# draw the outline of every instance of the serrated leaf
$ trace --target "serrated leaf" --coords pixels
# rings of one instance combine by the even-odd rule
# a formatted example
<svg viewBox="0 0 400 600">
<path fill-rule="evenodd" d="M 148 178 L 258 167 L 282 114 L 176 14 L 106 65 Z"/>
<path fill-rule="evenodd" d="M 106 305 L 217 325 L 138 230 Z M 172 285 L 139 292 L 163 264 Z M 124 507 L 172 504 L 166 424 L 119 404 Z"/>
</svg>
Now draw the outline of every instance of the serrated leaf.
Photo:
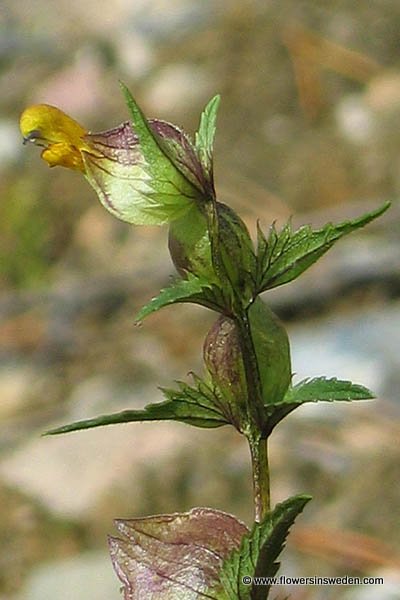
<svg viewBox="0 0 400 600">
<path fill-rule="evenodd" d="M 284 284 L 296 278 L 330 249 L 335 242 L 345 235 L 364 226 L 385 212 L 391 204 L 387 202 L 379 208 L 356 219 L 335 225 L 330 223 L 318 230 L 314 230 L 309 226 L 304 226 L 293 233 L 290 223 L 286 224 L 281 231 L 277 232 L 275 226 L 272 226 L 267 239 L 258 225 L 258 244 L 256 278 L 258 293 Z"/>
<path fill-rule="evenodd" d="M 202 296 L 206 290 L 211 291 L 211 284 L 204 280 L 190 274 L 189 273 L 187 279 L 182 279 L 178 280 L 170 286 L 161 290 L 158 296 L 154 298 L 141 309 L 136 316 L 135 320 L 140 321 L 152 313 L 157 311 L 164 307 L 175 303 L 188 302 L 200 302 Z M 205 303 L 210 294 L 207 294 L 204 298 Z"/>
<path fill-rule="evenodd" d="M 289 388 L 283 400 L 284 403 L 293 403 L 302 404 L 307 402 L 330 401 L 328 402 L 339 401 L 347 401 L 373 399 L 375 396 L 369 389 L 359 384 L 355 384 L 347 380 L 342 380 L 335 378 L 318 377 L 312 379 L 306 378 L 294 386 Z"/>
<path fill-rule="evenodd" d="M 290 498 L 279 504 L 271 511 L 267 515 L 261 523 L 255 523 L 251 531 L 243 537 L 240 548 L 234 551 L 224 563 L 221 573 L 221 582 L 228 600 L 262 600 L 266 598 L 270 586 L 251 586 L 243 583 L 243 577 L 274 577 L 279 568 L 280 564 L 277 559 L 284 547 L 289 530 L 299 513 L 300 514 L 311 497 L 304 495 L 299 495 Z"/>
<path fill-rule="evenodd" d="M 217 427 L 231 422 L 230 421 L 221 404 L 219 397 L 215 394 L 214 390 L 201 379 L 193 374 L 193 376 L 196 387 L 190 386 L 184 382 L 177 382 L 179 389 L 174 389 L 160 388 L 167 399 L 167 400 L 174 403 L 180 420 L 187 419 L 188 413 L 192 421 L 189 424 L 201 427 Z M 196 414 L 190 415 L 194 408 L 197 410 Z"/>
<path fill-rule="evenodd" d="M 220 102 L 220 96 L 217 95 L 211 99 L 205 108 L 201 116 L 199 129 L 195 136 L 195 146 L 204 169 L 210 179 L 212 180 L 213 170 L 213 146 L 216 129 L 216 118 L 218 109 Z"/>
<path fill-rule="evenodd" d="M 335 378 L 318 377 L 311 379 L 307 378 L 295 385 L 289 387 L 282 401 L 272 406 L 266 406 L 266 411 L 268 415 L 269 433 L 274 426 L 288 414 L 301 405 L 306 403 L 324 401 L 328 402 L 341 401 L 366 400 L 375 398 L 373 393 L 365 387 L 359 384 L 355 384 L 349 381 Z"/>
<path fill-rule="evenodd" d="M 291 412 L 303 404 L 307 403 L 323 401 L 329 402 L 340 401 L 348 401 L 373 399 L 375 396 L 369 389 L 359 384 L 355 384 L 350 381 L 334 378 L 319 377 L 311 379 L 306 378 L 294 386 L 290 386 L 281 402 L 271 405 L 265 406 L 267 427 L 262 434 L 269 435 L 275 426 L 286 416 Z"/>
<path fill-rule="evenodd" d="M 219 577 L 223 561 L 233 550 L 239 547 L 241 540 L 248 530 L 244 524 L 234 517 L 218 510 L 205 508 L 196 508 L 188 512 L 126 520 L 119 520 L 115 522 L 121 537 L 109 537 L 109 543 L 111 556 L 114 568 L 124 587 L 124 600 L 143 600 L 147 599 L 168 600 L 222 600 Z"/>
<path fill-rule="evenodd" d="M 218 406 L 218 401 L 213 396 L 212 390 L 198 378 L 196 378 L 197 387 L 192 387 L 182 382 L 178 382 L 179 390 L 162 389 L 167 401 L 149 404 L 143 409 L 126 410 L 116 413 L 105 415 L 68 424 L 48 431 L 45 435 L 53 435 L 108 425 L 133 422 L 140 422 L 166 420 L 172 420 L 203 428 L 215 428 L 229 423 Z"/>
</svg>

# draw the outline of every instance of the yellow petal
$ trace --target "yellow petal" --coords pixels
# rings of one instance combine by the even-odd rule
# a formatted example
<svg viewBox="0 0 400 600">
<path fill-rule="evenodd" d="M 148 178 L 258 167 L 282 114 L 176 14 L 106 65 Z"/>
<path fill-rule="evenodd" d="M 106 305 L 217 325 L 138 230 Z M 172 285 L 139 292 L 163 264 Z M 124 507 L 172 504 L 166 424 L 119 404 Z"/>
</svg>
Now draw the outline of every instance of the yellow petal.
<svg viewBox="0 0 400 600">
<path fill-rule="evenodd" d="M 41 157 L 48 163 L 50 167 L 57 166 L 61 166 L 75 170 L 79 170 L 85 173 L 85 167 L 83 162 L 81 153 L 73 146 L 63 143 L 55 143 L 57 144 L 52 144 L 41 153 Z"/>
</svg>

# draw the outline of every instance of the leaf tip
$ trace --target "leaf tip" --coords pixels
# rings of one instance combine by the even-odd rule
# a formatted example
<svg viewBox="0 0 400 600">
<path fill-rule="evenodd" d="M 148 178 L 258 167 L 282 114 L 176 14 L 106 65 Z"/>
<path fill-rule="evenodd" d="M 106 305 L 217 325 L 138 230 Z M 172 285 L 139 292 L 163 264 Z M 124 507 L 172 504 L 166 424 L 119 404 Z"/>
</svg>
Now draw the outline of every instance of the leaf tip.
<svg viewBox="0 0 400 600">
<path fill-rule="evenodd" d="M 51 436 L 56 435 L 59 433 L 58 430 L 58 428 L 54 429 L 52 429 L 41 433 L 41 437 L 47 437 Z"/>
<path fill-rule="evenodd" d="M 126 101 L 130 100 L 132 99 L 132 95 L 127 85 L 120 79 L 119 78 L 118 82 L 120 89 Z"/>
</svg>

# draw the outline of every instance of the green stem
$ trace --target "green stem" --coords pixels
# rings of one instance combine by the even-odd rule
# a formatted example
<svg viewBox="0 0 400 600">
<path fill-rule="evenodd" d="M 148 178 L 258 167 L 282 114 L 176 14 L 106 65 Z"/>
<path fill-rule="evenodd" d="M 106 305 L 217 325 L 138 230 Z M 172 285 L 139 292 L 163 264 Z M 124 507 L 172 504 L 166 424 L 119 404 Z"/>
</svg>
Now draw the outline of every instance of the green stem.
<svg viewBox="0 0 400 600">
<path fill-rule="evenodd" d="M 270 485 L 269 476 L 268 453 L 268 440 L 259 437 L 258 439 L 248 439 L 250 448 L 252 468 L 254 504 L 255 522 L 261 522 L 269 511 L 271 507 L 270 502 Z"/>
</svg>

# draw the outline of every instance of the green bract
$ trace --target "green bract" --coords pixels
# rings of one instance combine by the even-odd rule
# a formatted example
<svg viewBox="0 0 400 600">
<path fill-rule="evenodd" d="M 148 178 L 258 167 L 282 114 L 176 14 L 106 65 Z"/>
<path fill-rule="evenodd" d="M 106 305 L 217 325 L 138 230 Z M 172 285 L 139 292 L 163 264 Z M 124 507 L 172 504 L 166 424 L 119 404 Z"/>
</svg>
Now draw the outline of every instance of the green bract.
<svg viewBox="0 0 400 600">
<path fill-rule="evenodd" d="M 249 320 L 255 352 L 257 359 L 264 403 L 265 405 L 278 403 L 282 398 L 289 386 L 292 377 L 289 339 L 284 325 L 268 306 L 258 297 L 249 309 Z"/>
</svg>

